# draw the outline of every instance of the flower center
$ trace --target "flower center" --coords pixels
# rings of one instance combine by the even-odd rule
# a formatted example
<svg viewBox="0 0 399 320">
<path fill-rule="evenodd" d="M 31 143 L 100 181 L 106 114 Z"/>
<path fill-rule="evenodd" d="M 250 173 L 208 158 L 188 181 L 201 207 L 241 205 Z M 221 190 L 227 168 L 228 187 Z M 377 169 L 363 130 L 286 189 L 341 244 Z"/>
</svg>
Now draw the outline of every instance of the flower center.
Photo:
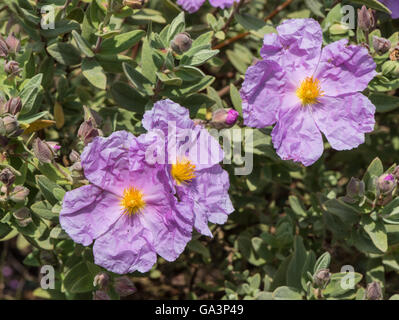
<svg viewBox="0 0 399 320">
<path fill-rule="evenodd" d="M 306 79 L 301 82 L 301 84 L 296 91 L 296 93 L 299 98 L 302 102 L 303 105 L 308 105 L 312 104 L 319 103 L 318 98 L 323 95 L 324 92 L 321 90 L 320 83 L 320 82 L 317 78 L 313 79 L 313 77 L 307 77 Z"/>
<path fill-rule="evenodd" d="M 129 215 L 130 216 L 134 214 L 139 213 L 144 208 L 146 204 L 144 200 L 143 201 L 143 196 L 142 192 L 138 189 L 133 187 L 129 187 L 124 190 L 122 199 L 121 200 L 121 205 L 123 208 L 123 214 Z"/>
<path fill-rule="evenodd" d="M 194 172 L 195 170 L 195 165 L 192 164 L 189 160 L 185 159 L 184 159 L 180 161 L 178 161 L 172 165 L 171 173 L 177 184 L 178 186 L 182 183 L 186 183 L 191 182 L 192 179 L 195 178 Z"/>
</svg>

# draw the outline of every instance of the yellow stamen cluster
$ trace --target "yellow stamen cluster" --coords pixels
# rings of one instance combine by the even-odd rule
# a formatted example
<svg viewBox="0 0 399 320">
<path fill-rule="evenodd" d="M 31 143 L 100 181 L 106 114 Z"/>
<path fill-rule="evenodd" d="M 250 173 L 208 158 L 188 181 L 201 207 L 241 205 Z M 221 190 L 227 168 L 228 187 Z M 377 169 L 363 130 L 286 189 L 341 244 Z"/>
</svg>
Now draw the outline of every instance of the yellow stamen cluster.
<svg viewBox="0 0 399 320">
<path fill-rule="evenodd" d="M 171 173 L 178 186 L 179 184 L 191 182 L 195 177 L 194 173 L 196 166 L 192 164 L 189 160 L 185 159 L 178 161 L 174 164 L 172 164 L 172 166 Z"/>
<path fill-rule="evenodd" d="M 323 92 L 324 93 L 321 89 L 320 82 L 318 79 L 311 77 L 307 77 L 306 79 L 302 81 L 296 92 L 297 95 L 302 102 L 303 105 L 308 105 L 312 104 L 319 103 L 318 97 L 323 96 Z"/>
<path fill-rule="evenodd" d="M 138 189 L 133 187 L 129 187 L 124 190 L 122 199 L 121 200 L 121 205 L 123 209 L 123 214 L 131 216 L 132 215 L 138 213 L 144 208 L 146 204 L 144 200 L 143 201 L 143 196 L 142 192 Z"/>
</svg>

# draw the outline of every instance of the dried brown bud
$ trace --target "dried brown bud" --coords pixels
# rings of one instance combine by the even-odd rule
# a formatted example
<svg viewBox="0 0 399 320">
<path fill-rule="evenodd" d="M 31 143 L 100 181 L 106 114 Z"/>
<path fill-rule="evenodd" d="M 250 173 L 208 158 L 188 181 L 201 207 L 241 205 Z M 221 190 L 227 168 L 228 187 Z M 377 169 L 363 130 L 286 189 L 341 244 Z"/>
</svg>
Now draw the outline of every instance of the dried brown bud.
<svg viewBox="0 0 399 320">
<path fill-rule="evenodd" d="M 69 155 L 69 160 L 73 163 L 80 161 L 80 154 L 76 151 L 74 150 L 73 149 Z"/>
<path fill-rule="evenodd" d="M 8 168 L 4 168 L 0 173 L 0 181 L 7 187 L 11 186 L 15 180 L 15 176 L 13 172 Z"/>
<path fill-rule="evenodd" d="M 185 32 L 176 35 L 172 41 L 171 41 L 170 45 L 173 51 L 177 53 L 177 54 L 181 54 L 188 51 L 191 47 L 192 43 L 192 40 L 189 34 Z"/>
<path fill-rule="evenodd" d="M 31 214 L 29 209 L 25 207 L 21 208 L 13 213 L 14 218 L 16 219 L 18 224 L 22 227 L 26 227 L 28 224 L 32 222 Z"/>
<path fill-rule="evenodd" d="M 382 55 L 389 51 L 391 47 L 391 42 L 387 39 L 381 37 L 373 36 L 373 47 L 375 51 L 378 55 Z"/>
<path fill-rule="evenodd" d="M 107 293 L 105 291 L 101 290 L 98 290 L 93 293 L 93 300 L 111 300 L 111 299 Z"/>
<path fill-rule="evenodd" d="M 1 119 L 2 125 L 0 125 L 0 134 L 10 138 L 19 136 L 23 131 L 20 127 L 18 122 L 15 116 L 11 115 L 6 115 Z"/>
<path fill-rule="evenodd" d="M 399 61 L 399 44 L 397 44 L 396 47 L 391 49 L 390 52 L 390 60 L 395 61 Z"/>
<path fill-rule="evenodd" d="M 374 281 L 374 282 L 369 283 L 367 286 L 366 295 L 366 299 L 369 300 L 381 300 L 382 298 L 382 291 L 381 286 L 379 282 Z"/>
<path fill-rule="evenodd" d="M 101 289 L 107 287 L 110 279 L 109 275 L 105 272 L 99 272 L 94 278 L 93 282 L 93 286 L 97 286 Z"/>
<path fill-rule="evenodd" d="M 38 159 L 41 163 L 50 163 L 54 160 L 55 153 L 53 149 L 46 141 L 42 141 L 40 138 L 36 138 L 33 143 L 33 152 Z"/>
<path fill-rule="evenodd" d="M 12 60 L 10 61 L 9 61 L 5 64 L 4 69 L 7 74 L 13 75 L 17 75 L 21 70 L 19 67 L 19 63 L 13 60 Z"/>
<path fill-rule="evenodd" d="M 132 294 L 136 292 L 137 290 L 134 284 L 130 279 L 130 278 L 126 276 L 123 276 L 116 279 L 115 280 L 114 287 L 116 292 L 122 297 L 124 297 Z"/>
<path fill-rule="evenodd" d="M 6 43 L 6 41 L 4 41 L 4 40 L 0 35 L 0 57 L 7 57 L 8 55 L 8 51 L 9 53 L 8 47 Z"/>
<path fill-rule="evenodd" d="M 24 202 L 29 194 L 29 189 L 26 188 L 20 185 L 19 185 L 14 188 L 10 195 L 10 199 L 15 202 Z"/>
<path fill-rule="evenodd" d="M 78 131 L 78 137 L 81 138 L 85 145 L 89 144 L 94 138 L 100 135 L 100 134 L 99 130 L 95 128 L 92 118 L 88 120 L 84 121 L 81 125 Z"/>
<path fill-rule="evenodd" d="M 12 33 L 7 37 L 6 42 L 10 52 L 11 51 L 14 53 L 18 52 L 20 49 L 20 40 L 15 37 L 13 33 Z"/>
<path fill-rule="evenodd" d="M 22 102 L 20 98 L 18 97 L 12 97 L 11 99 L 6 102 L 3 108 L 3 112 L 6 113 L 8 113 L 12 115 L 16 115 L 17 114 L 21 111 L 22 107 Z"/>
<path fill-rule="evenodd" d="M 317 271 L 317 272 L 314 276 L 314 281 L 317 286 L 324 288 L 328 283 L 331 277 L 331 272 L 330 274 L 329 269 L 321 269 Z"/>
<path fill-rule="evenodd" d="M 89 108 L 85 106 L 83 107 L 84 111 L 84 120 L 91 120 L 94 127 L 99 128 L 101 125 L 103 121 L 102 117 L 97 112 L 92 109 Z"/>
<path fill-rule="evenodd" d="M 361 9 L 358 9 L 358 26 L 364 31 L 368 32 L 372 30 L 375 26 L 375 14 L 374 10 L 370 9 L 367 9 L 365 5 L 363 5 Z"/>
<path fill-rule="evenodd" d="M 126 6 L 127 6 L 133 9 L 139 9 L 143 6 L 144 2 L 144 0 L 123 0 L 123 5 Z"/>
</svg>

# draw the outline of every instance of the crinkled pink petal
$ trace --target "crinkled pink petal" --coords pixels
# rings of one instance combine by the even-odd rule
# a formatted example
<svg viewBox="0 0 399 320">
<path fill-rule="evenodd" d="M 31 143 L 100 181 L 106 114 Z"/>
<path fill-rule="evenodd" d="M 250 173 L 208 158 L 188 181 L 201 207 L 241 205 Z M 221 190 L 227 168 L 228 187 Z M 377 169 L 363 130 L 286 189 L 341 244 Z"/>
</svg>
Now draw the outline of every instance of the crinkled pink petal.
<svg viewBox="0 0 399 320">
<path fill-rule="evenodd" d="M 255 65 L 248 68 L 240 93 L 242 99 L 244 124 L 251 127 L 262 128 L 274 124 L 277 120 L 278 109 L 284 107 L 284 97 L 290 89 L 293 91 L 285 73 L 277 63 L 273 61 L 258 61 Z"/>
<path fill-rule="evenodd" d="M 319 65 L 315 74 L 315 78 L 320 79 L 321 87 L 325 95 L 334 96 L 353 92 L 362 91 L 367 88 L 368 84 L 374 77 L 377 74 L 375 70 L 376 64 L 365 47 L 354 45 L 347 45 L 348 39 L 344 39 L 330 44 L 323 48 Z"/>
<path fill-rule="evenodd" d="M 322 31 L 318 22 L 313 19 L 288 19 L 277 27 L 278 35 L 274 34 L 265 35 L 264 39 L 264 43 L 260 53 L 263 58 L 267 60 L 273 60 L 279 63 L 293 84 L 296 84 L 312 74 L 316 68 L 321 54 L 322 38 Z"/>
<path fill-rule="evenodd" d="M 228 192 L 230 183 L 229 182 L 229 175 L 219 164 L 212 167 L 198 172 L 197 173 L 197 191 L 200 196 L 198 201 L 204 205 L 207 209 L 208 220 L 213 223 L 219 224 L 223 224 L 227 221 L 228 215 L 234 211 Z"/>
<path fill-rule="evenodd" d="M 364 133 L 373 131 L 375 122 L 374 118 L 375 108 L 368 98 L 360 93 L 353 94 L 337 97 L 324 97 L 320 99 L 321 104 L 315 105 L 312 109 L 312 114 L 319 129 L 324 133 L 332 148 L 339 150 L 348 150 L 356 147 L 363 143 L 365 138 Z"/>
<path fill-rule="evenodd" d="M 124 274 L 136 271 L 145 272 L 149 271 L 156 262 L 156 253 L 153 244 L 153 235 L 151 231 L 144 228 L 141 222 L 142 216 L 137 215 L 130 217 L 125 215 L 106 233 L 96 240 L 93 249 L 94 259 L 95 263 L 117 274 Z"/>
<path fill-rule="evenodd" d="M 184 10 L 190 13 L 193 13 L 199 10 L 199 9 L 203 4 L 206 1 L 204 0 L 177 0 L 177 4 L 181 6 Z"/>
<path fill-rule="evenodd" d="M 379 0 L 384 4 L 390 9 L 392 13 L 391 15 L 393 19 L 398 19 L 399 17 L 399 1 L 397 0 Z"/>
<path fill-rule="evenodd" d="M 92 243 L 92 241 L 107 231 L 118 219 L 122 214 L 119 197 L 109 192 L 103 190 L 93 185 L 87 185 L 73 190 L 66 193 L 64 198 L 61 212 L 59 217 L 61 226 L 75 242 L 79 243 L 86 246 Z"/>
<path fill-rule="evenodd" d="M 162 130 L 166 136 L 168 133 L 168 127 L 171 123 L 175 123 L 178 128 L 194 128 L 194 122 L 190 118 L 188 109 L 183 107 L 169 99 L 165 99 L 155 103 L 152 109 L 145 112 L 142 122 L 143 126 L 146 130 L 157 129 Z"/>
<path fill-rule="evenodd" d="M 116 194 L 120 194 L 130 176 L 129 172 L 132 170 L 129 159 L 129 150 L 136 141 L 136 139 L 132 134 L 125 131 L 118 131 L 105 138 L 101 137 L 97 137 L 87 146 L 85 148 L 81 156 L 81 161 L 85 176 L 90 182 L 103 189 L 112 192 Z"/>
<path fill-rule="evenodd" d="M 310 108 L 297 105 L 279 115 L 279 120 L 272 132 L 272 140 L 279 156 L 284 160 L 292 160 L 298 162 L 300 162 L 306 166 L 309 166 L 318 160 L 322 154 L 323 150 L 323 142 L 321 134 L 310 112 Z"/>
</svg>

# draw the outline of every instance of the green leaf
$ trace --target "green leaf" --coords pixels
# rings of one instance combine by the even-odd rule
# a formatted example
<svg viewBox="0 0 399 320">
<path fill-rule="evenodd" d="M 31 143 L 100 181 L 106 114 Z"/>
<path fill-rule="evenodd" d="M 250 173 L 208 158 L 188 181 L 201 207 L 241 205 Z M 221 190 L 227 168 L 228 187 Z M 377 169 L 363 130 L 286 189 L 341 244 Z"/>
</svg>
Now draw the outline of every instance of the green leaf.
<svg viewBox="0 0 399 320">
<path fill-rule="evenodd" d="M 20 94 L 20 99 L 21 97 L 23 107 L 21 111 L 21 114 L 25 114 L 29 112 L 35 104 L 36 98 L 37 98 L 43 77 L 42 73 L 36 75 L 27 82 L 24 86 Z"/>
<path fill-rule="evenodd" d="M 349 292 L 356 289 L 356 284 L 360 282 L 363 276 L 361 274 L 354 272 L 353 275 L 353 288 L 347 288 L 346 286 L 342 286 L 340 282 L 347 284 L 346 280 L 344 279 L 348 279 L 350 275 L 347 273 L 342 272 L 344 273 L 336 273 L 332 275 L 329 283 L 325 289 L 323 290 L 323 294 L 327 297 L 338 297 Z"/>
<path fill-rule="evenodd" d="M 117 104 L 118 105 L 128 110 L 140 113 L 143 113 L 147 100 L 136 90 L 134 88 L 123 82 L 115 82 L 111 88 L 111 92 L 112 96 Z"/>
<path fill-rule="evenodd" d="M 347 204 L 340 200 L 334 199 L 332 199 L 325 202 L 324 206 L 327 212 L 336 216 L 344 223 L 348 225 L 348 227 L 358 221 L 360 214 L 355 208 Z"/>
<path fill-rule="evenodd" d="M 192 240 L 187 244 L 188 249 L 201 255 L 205 263 L 209 263 L 211 260 L 211 256 L 208 247 L 204 246 L 200 241 L 196 240 Z"/>
<path fill-rule="evenodd" d="M 59 188 L 57 184 L 48 179 L 46 176 L 42 175 L 38 175 L 34 178 L 36 178 L 36 182 L 43 195 L 50 203 L 54 205 L 58 202 L 54 195 L 54 189 Z"/>
<path fill-rule="evenodd" d="M 307 216 L 307 213 L 303 206 L 302 202 L 295 196 L 289 196 L 289 202 L 291 207 L 295 214 L 296 214 L 299 216 Z"/>
<path fill-rule="evenodd" d="M 324 13 L 322 12 L 323 6 L 323 4 L 318 0 L 305 0 L 305 3 L 308 8 L 317 16 L 323 18 L 325 17 Z"/>
<path fill-rule="evenodd" d="M 57 221 L 58 218 L 58 214 L 55 214 L 52 210 L 53 206 L 50 202 L 46 201 L 40 201 L 35 203 L 30 207 L 33 212 L 39 216 L 44 219 L 53 221 Z"/>
<path fill-rule="evenodd" d="M 358 3 L 377 10 L 390 14 L 392 13 L 390 9 L 382 3 L 380 1 L 374 0 L 352 0 L 352 2 Z"/>
<path fill-rule="evenodd" d="M 82 64 L 82 73 L 89 82 L 94 86 L 99 89 L 105 90 L 106 88 L 107 78 L 103 69 L 99 63 L 95 59 L 91 58 L 84 58 Z"/>
<path fill-rule="evenodd" d="M 388 94 L 376 93 L 372 93 L 369 97 L 370 101 L 376 106 L 376 111 L 381 113 L 393 111 L 399 107 L 399 97 L 387 95 Z"/>
<path fill-rule="evenodd" d="M 81 61 L 81 57 L 79 52 L 72 44 L 61 42 L 57 42 L 47 47 L 47 52 L 59 63 L 66 65 L 76 65 L 80 63 Z"/>
<path fill-rule="evenodd" d="M 42 30 L 40 31 L 42 35 L 46 38 L 53 38 L 63 34 L 71 32 L 73 30 L 77 30 L 80 28 L 80 24 L 74 21 L 70 20 L 63 20 L 59 21 L 55 21 L 55 28 L 53 29 Z"/>
<path fill-rule="evenodd" d="M 151 96 L 154 94 L 153 89 L 153 85 L 150 80 L 145 77 L 141 72 L 137 71 L 129 65 L 125 63 L 123 63 L 123 69 L 126 76 L 136 89 L 145 95 Z"/>
<path fill-rule="evenodd" d="M 300 236 L 296 236 L 294 240 L 294 250 L 291 261 L 288 266 L 287 273 L 287 286 L 294 287 L 299 289 L 302 288 L 301 279 L 307 255 L 305 247 L 304 247 L 302 238 Z"/>
<path fill-rule="evenodd" d="M 190 82 L 194 81 L 198 81 L 204 77 L 205 77 L 205 74 L 199 69 L 193 66 L 179 66 L 177 70 L 178 71 L 175 71 L 176 76 L 180 78 L 184 81 Z"/>
<path fill-rule="evenodd" d="M 69 270 L 65 275 L 63 283 L 67 291 L 71 293 L 79 293 L 91 291 L 93 290 L 93 280 L 96 273 L 91 272 L 92 269 L 98 269 L 100 272 L 100 268 L 93 265 L 89 267 L 89 262 L 81 262 Z"/>
<path fill-rule="evenodd" d="M 183 32 L 185 29 L 185 14 L 183 10 L 173 21 L 172 21 L 168 30 L 167 39 L 167 43 L 168 43 L 179 33 Z"/>
<path fill-rule="evenodd" d="M 298 289 L 286 286 L 281 286 L 283 287 L 279 287 L 274 291 L 272 296 L 274 300 L 302 300 L 303 298 L 301 293 Z"/>
<path fill-rule="evenodd" d="M 314 267 L 313 274 L 316 274 L 319 270 L 323 269 L 327 269 L 329 267 L 331 260 L 331 256 L 329 252 L 326 252 L 320 256 L 317 260 Z"/>
<path fill-rule="evenodd" d="M 82 53 L 87 57 L 91 58 L 95 56 L 95 55 L 91 49 L 89 44 L 86 41 L 79 33 L 74 30 L 72 31 L 72 35 L 76 43 L 76 44 Z"/>
<path fill-rule="evenodd" d="M 193 48 L 184 54 L 181 60 L 180 64 L 183 65 L 187 65 L 196 66 L 201 65 L 219 53 L 219 50 L 204 49 L 197 51 L 193 50 Z"/>
<path fill-rule="evenodd" d="M 230 97 L 234 107 L 239 113 L 241 117 L 243 116 L 242 111 L 242 102 L 241 97 L 238 90 L 237 89 L 234 84 L 231 83 L 230 86 Z"/>
<path fill-rule="evenodd" d="M 12 230 L 12 229 L 9 225 L 4 223 L 0 223 L 0 239 L 3 238 L 9 234 Z"/>
<path fill-rule="evenodd" d="M 129 32 L 123 33 L 114 37 L 103 40 L 101 47 L 100 53 L 106 55 L 117 54 L 127 50 L 133 46 L 138 43 L 145 34 L 145 31 L 141 30 L 134 30 Z"/>
<path fill-rule="evenodd" d="M 381 210 L 380 214 L 383 218 L 383 220 L 387 223 L 395 224 L 399 224 L 399 197 L 398 197 L 394 199 L 389 203 Z"/>
<path fill-rule="evenodd" d="M 143 41 L 141 60 L 141 64 L 143 76 L 144 76 L 148 79 L 154 84 L 155 84 L 156 80 L 156 73 L 158 70 L 156 64 L 155 66 L 154 57 L 154 53 L 151 47 L 150 46 L 147 38 L 146 37 Z"/>
<path fill-rule="evenodd" d="M 384 223 L 380 220 L 374 221 L 371 217 L 367 216 L 363 216 L 360 223 L 365 231 L 370 237 L 372 241 L 377 248 L 383 252 L 386 252 L 388 248 L 388 243 L 387 232 L 385 228 Z"/>
</svg>

